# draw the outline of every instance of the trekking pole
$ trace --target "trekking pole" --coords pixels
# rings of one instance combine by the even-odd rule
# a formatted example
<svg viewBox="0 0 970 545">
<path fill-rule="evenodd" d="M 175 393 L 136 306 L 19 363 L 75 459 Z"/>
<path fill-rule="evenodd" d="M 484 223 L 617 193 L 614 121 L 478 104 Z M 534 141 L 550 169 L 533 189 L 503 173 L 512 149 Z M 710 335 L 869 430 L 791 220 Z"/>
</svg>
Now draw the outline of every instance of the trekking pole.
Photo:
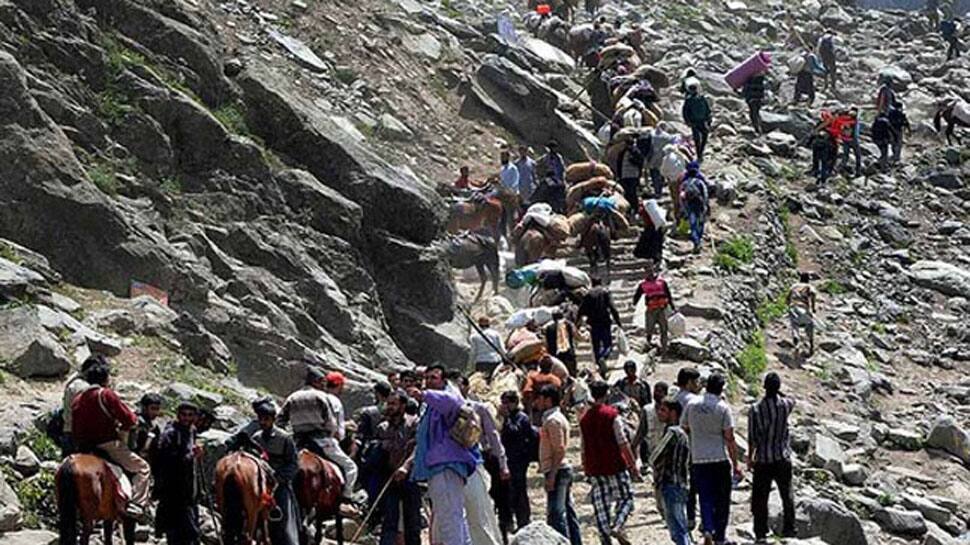
<svg viewBox="0 0 970 545">
<path fill-rule="evenodd" d="M 394 481 L 394 474 L 408 463 L 413 458 L 410 454 L 392 473 L 375 499 L 372 504 L 366 515 L 362 520 L 357 530 L 350 541 L 355 543 L 366 525 L 368 521 L 373 514 L 383 497 L 386 493 L 390 486 Z"/>
<path fill-rule="evenodd" d="M 487 337 L 479 326 L 471 317 L 469 312 L 460 305 L 456 304 L 456 306 L 471 326 L 493 350 L 502 357 L 504 363 L 515 366 L 515 363 L 511 360 Z"/>
<path fill-rule="evenodd" d="M 197 479 L 209 512 L 218 540 L 219 545 L 224 545 L 222 534 L 219 527 L 219 522 L 214 507 L 212 496 L 207 486 L 208 479 L 207 479 L 204 465 L 201 460 L 196 459 L 195 463 L 198 468 Z"/>
</svg>

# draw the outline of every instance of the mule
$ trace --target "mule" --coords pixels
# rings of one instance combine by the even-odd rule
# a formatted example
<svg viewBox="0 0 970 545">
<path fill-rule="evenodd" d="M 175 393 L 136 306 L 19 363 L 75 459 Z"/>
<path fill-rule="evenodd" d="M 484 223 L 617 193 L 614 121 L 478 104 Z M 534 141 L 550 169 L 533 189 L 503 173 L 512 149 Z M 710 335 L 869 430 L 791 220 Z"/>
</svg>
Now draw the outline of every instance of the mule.
<svg viewBox="0 0 970 545">
<path fill-rule="evenodd" d="M 116 523 L 121 523 L 124 544 L 135 545 L 135 522 L 124 515 L 128 502 L 117 493 L 118 481 L 106 461 L 92 454 L 75 454 L 66 458 L 57 470 L 55 477 L 56 495 L 59 517 L 59 545 L 88 545 L 96 522 L 103 521 L 104 545 L 112 545 Z M 77 529 L 80 522 L 80 535 Z"/>
<path fill-rule="evenodd" d="M 591 272 L 595 274 L 598 272 L 600 260 L 606 263 L 606 278 L 610 277 L 612 264 L 611 253 L 611 248 L 612 230 L 607 220 L 598 214 L 589 225 L 581 238 L 580 242 L 590 263 Z"/>
<path fill-rule="evenodd" d="M 447 239 L 445 249 L 446 255 L 451 266 L 456 269 L 465 269 L 471 267 L 475 267 L 480 279 L 480 286 L 474 301 L 479 301 L 483 294 L 487 281 L 491 279 L 494 293 L 498 295 L 499 289 L 499 271 L 500 273 L 498 246 L 495 241 L 483 236 L 472 233 L 464 233 Z"/>
<path fill-rule="evenodd" d="M 516 266 L 520 267 L 537 262 L 551 253 L 553 247 L 547 236 L 537 229 L 527 229 L 517 240 L 515 246 L 515 256 Z"/>
<path fill-rule="evenodd" d="M 496 196 L 486 196 L 480 201 L 462 201 L 456 202 L 451 206 L 449 220 L 447 226 L 447 232 L 454 234 L 464 231 L 483 231 L 491 233 L 496 241 L 503 235 L 502 230 L 505 217 L 505 212 L 501 201 Z"/>
<path fill-rule="evenodd" d="M 216 506 L 223 520 L 222 537 L 222 545 L 270 545 L 269 516 L 274 505 L 273 496 L 273 481 L 269 471 L 253 455 L 241 452 L 232 452 L 218 461 L 215 472 L 215 484 Z"/>
<path fill-rule="evenodd" d="M 320 545 L 322 538 L 322 524 L 325 519 L 334 518 L 336 523 L 336 541 L 338 545 L 343 545 L 343 518 L 340 510 L 342 490 L 344 483 L 341 473 L 336 465 L 305 448 L 298 453 L 298 468 L 294 483 L 294 488 L 297 500 L 305 519 L 314 529 L 313 545 Z"/>
<path fill-rule="evenodd" d="M 958 106 L 965 111 L 970 111 L 970 105 L 957 98 L 942 105 L 938 108 L 933 120 L 935 129 L 938 134 L 941 130 L 942 121 L 945 120 L 947 124 L 945 135 L 946 135 L 948 145 L 952 144 L 952 140 L 956 140 L 957 144 L 961 143 L 959 136 L 955 132 L 956 127 L 970 128 L 970 121 L 961 118 L 956 112 Z"/>
</svg>

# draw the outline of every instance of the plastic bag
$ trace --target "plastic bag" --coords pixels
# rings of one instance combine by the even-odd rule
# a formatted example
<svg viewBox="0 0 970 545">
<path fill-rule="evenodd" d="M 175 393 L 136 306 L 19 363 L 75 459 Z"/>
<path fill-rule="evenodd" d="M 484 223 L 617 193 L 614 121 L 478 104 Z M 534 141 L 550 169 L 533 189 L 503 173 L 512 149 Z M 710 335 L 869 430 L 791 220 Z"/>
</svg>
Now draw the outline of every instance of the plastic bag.
<svg viewBox="0 0 970 545">
<path fill-rule="evenodd" d="M 679 312 L 673 312 L 668 318 L 668 333 L 670 338 L 675 338 L 684 337 L 686 334 L 686 318 Z"/>
<path fill-rule="evenodd" d="M 627 338 L 625 333 L 623 329 L 618 327 L 616 337 L 616 347 L 618 351 L 621 355 L 625 355 L 629 353 L 629 347 Z"/>
</svg>

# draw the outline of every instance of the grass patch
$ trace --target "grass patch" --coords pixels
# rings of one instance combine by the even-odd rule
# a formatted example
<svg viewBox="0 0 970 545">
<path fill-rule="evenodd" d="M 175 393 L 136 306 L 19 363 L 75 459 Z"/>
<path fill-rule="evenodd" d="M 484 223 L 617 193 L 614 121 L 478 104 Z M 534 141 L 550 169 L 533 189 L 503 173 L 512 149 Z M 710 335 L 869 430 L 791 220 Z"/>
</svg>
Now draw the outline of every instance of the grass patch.
<svg viewBox="0 0 970 545">
<path fill-rule="evenodd" d="M 833 279 L 827 279 L 820 288 L 820 292 L 821 291 L 830 295 L 839 295 L 847 293 L 847 288 L 839 282 Z"/>
<path fill-rule="evenodd" d="M 159 188 L 166 193 L 181 193 L 183 189 L 182 180 L 177 176 L 167 176 L 160 181 Z"/>
<path fill-rule="evenodd" d="M 753 242 L 749 238 L 742 236 L 734 238 L 727 242 L 721 244 L 714 258 L 714 264 L 730 272 L 737 272 L 743 264 L 747 264 L 752 262 L 754 258 L 755 247 Z"/>
<path fill-rule="evenodd" d="M 194 365 L 182 359 L 172 358 L 161 362 L 155 367 L 167 382 L 180 382 L 202 391 L 217 394 L 223 397 L 223 402 L 240 407 L 247 406 L 247 401 L 237 392 L 220 384 L 219 381 L 222 375 Z"/>
<path fill-rule="evenodd" d="M 879 504 L 884 507 L 888 507 L 894 505 L 896 502 L 895 496 L 890 492 L 883 492 L 876 499 Z"/>
<path fill-rule="evenodd" d="M 110 126 L 117 126 L 127 114 L 135 110 L 135 107 L 128 103 L 127 97 L 113 84 L 109 84 L 108 88 L 97 95 L 96 114 Z"/>
<path fill-rule="evenodd" d="M 214 116 L 226 129 L 238 135 L 248 135 L 250 132 L 246 124 L 244 114 L 237 102 L 232 102 L 224 105 L 212 112 Z"/>
<path fill-rule="evenodd" d="M 31 529 L 49 528 L 57 526 L 57 509 L 54 491 L 56 487 L 54 472 L 42 469 L 39 473 L 29 478 L 13 483 L 15 491 L 22 505 L 24 527 Z"/>
<path fill-rule="evenodd" d="M 5 243 L 0 242 L 0 256 L 8 261 L 16 264 L 20 264 L 24 261 L 21 257 L 13 247 Z"/>
<path fill-rule="evenodd" d="M 762 326 L 766 326 L 772 322 L 785 315 L 788 307 L 787 300 L 787 290 L 783 290 L 774 298 L 766 298 L 759 306 L 756 310 L 756 314 Z"/>
<path fill-rule="evenodd" d="M 115 195 L 121 185 L 116 175 L 114 166 L 109 162 L 99 162 L 87 170 L 88 177 L 102 192 L 108 195 Z"/>
<path fill-rule="evenodd" d="M 35 430 L 30 433 L 25 442 L 25 443 L 38 457 L 41 461 L 54 460 L 59 460 L 61 457 L 61 450 L 54 442 L 51 438 L 44 433 Z"/>
<path fill-rule="evenodd" d="M 745 347 L 738 353 L 737 358 L 739 366 L 738 373 L 740 377 L 746 382 L 750 383 L 757 382 L 761 375 L 767 368 L 768 363 L 765 344 L 765 339 L 763 331 L 759 330 L 753 334 L 751 339 Z"/>
</svg>

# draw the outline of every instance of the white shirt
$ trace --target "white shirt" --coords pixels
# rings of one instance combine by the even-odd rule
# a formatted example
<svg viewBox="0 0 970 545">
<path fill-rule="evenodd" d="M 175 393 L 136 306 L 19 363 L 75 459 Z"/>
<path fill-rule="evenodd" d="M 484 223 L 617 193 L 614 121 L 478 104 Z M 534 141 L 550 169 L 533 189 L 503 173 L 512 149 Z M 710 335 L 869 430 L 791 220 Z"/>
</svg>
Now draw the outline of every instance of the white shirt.
<svg viewBox="0 0 970 545">
<path fill-rule="evenodd" d="M 469 343 L 471 348 L 470 355 L 472 363 L 500 363 L 505 350 L 503 342 L 498 332 L 493 329 L 490 328 L 482 330 L 486 338 L 485 338 L 475 330 L 469 337 Z M 498 348 L 501 352 L 497 352 L 493 346 Z"/>
</svg>

